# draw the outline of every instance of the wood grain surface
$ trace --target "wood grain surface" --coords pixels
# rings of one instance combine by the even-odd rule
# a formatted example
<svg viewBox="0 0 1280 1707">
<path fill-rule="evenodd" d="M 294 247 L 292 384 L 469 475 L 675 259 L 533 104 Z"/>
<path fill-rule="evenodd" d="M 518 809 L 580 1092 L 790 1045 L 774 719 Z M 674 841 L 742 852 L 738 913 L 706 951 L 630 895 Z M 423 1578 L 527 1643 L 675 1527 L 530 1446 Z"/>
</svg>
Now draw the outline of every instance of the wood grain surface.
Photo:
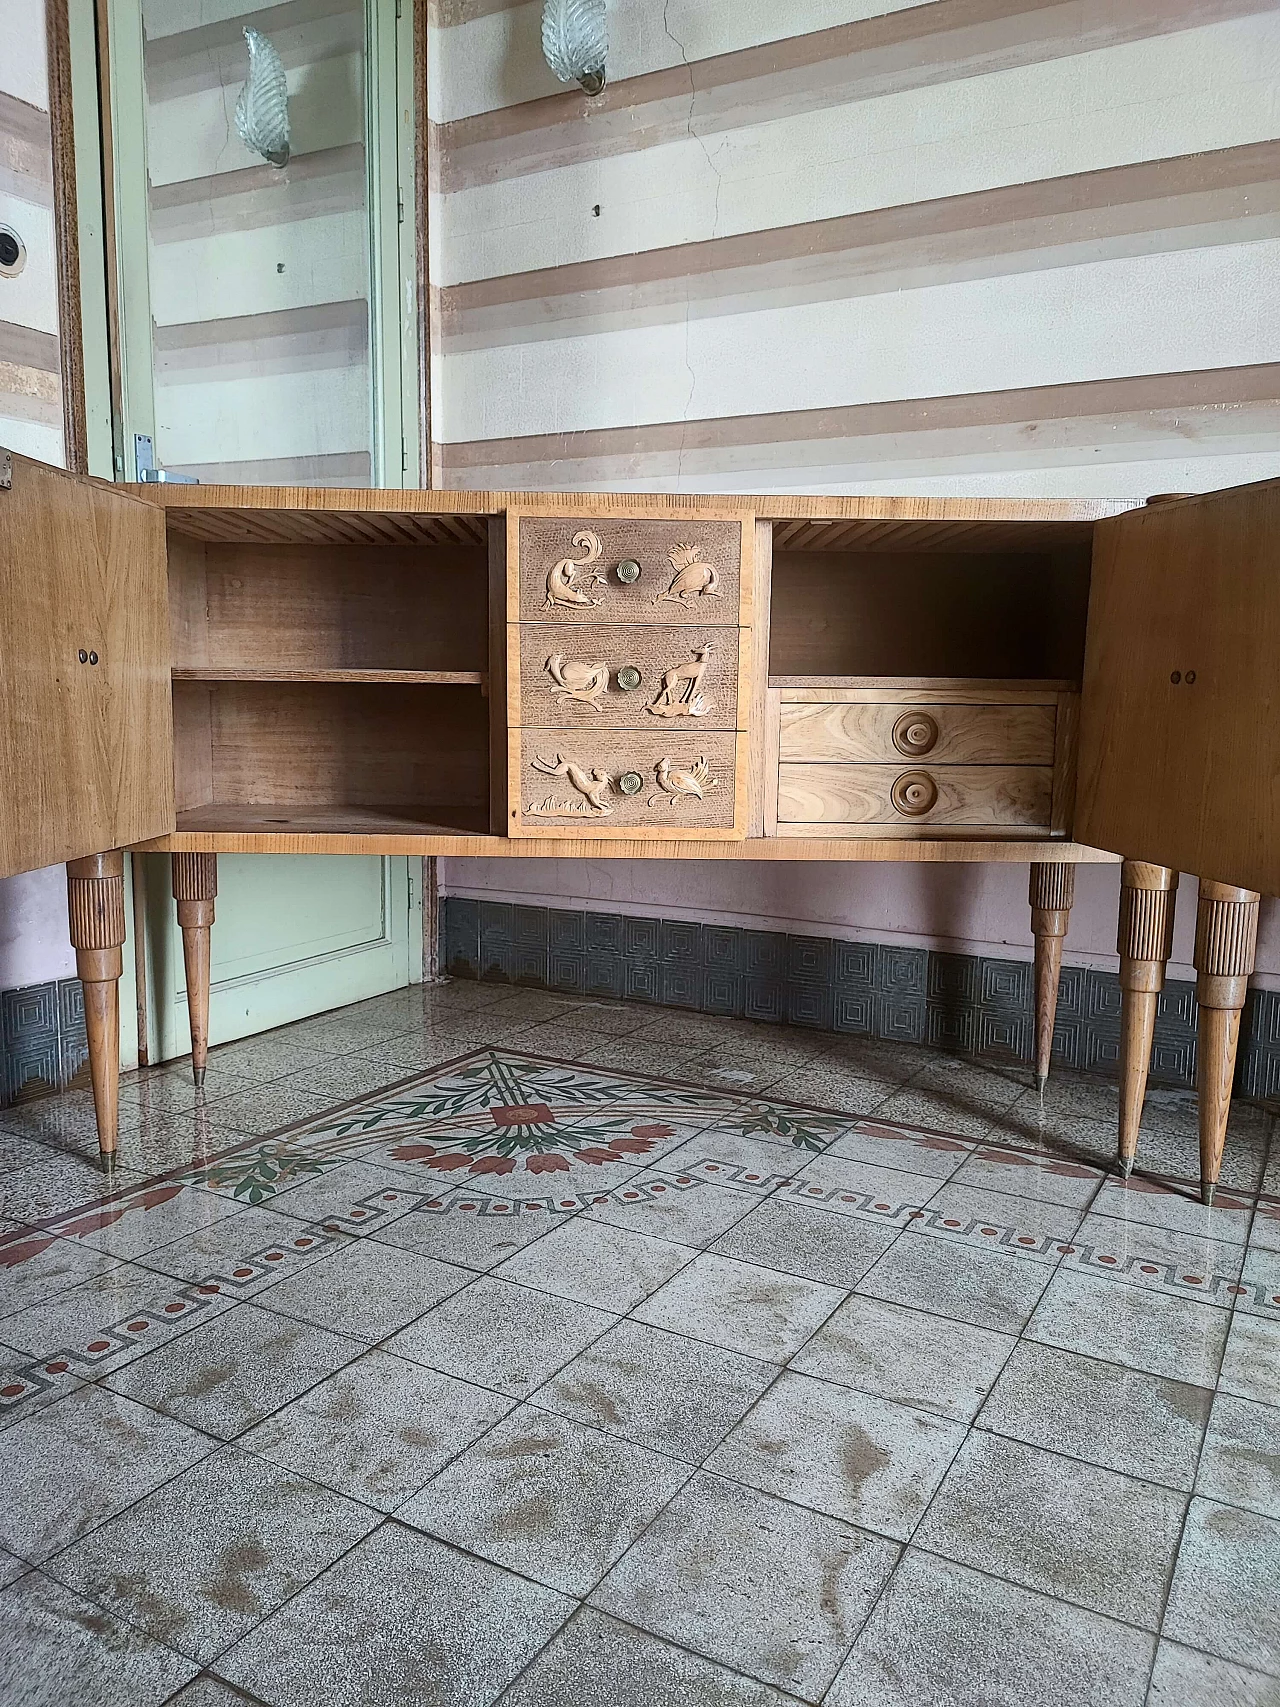
<svg viewBox="0 0 1280 1707">
<path fill-rule="evenodd" d="M 675 621 L 728 627 L 750 622 L 750 612 L 740 596 L 744 528 L 753 527 L 752 519 L 682 518 L 678 520 L 609 516 L 535 515 L 510 513 L 509 528 L 513 605 L 508 614 L 523 621 L 596 625 L 602 622 L 647 625 Z M 679 573 L 669 554 L 697 547 L 698 561 L 708 571 L 699 578 L 692 563 L 684 574 L 691 589 L 687 597 L 669 596 Z M 591 603 L 549 602 L 548 579 L 558 564 L 572 560 L 582 566 L 561 578 L 560 601 L 579 597 Z M 640 564 L 640 579 L 626 585 L 616 575 L 619 562 L 630 559 Z M 600 542 L 600 555 L 588 562 L 591 546 L 573 544 L 579 535 L 589 535 Z M 692 590 L 700 579 L 709 582 L 712 575 L 715 583 L 703 592 Z"/>
<path fill-rule="evenodd" d="M 1048 767 L 987 765 L 927 765 L 905 761 L 898 765 L 814 763 L 779 765 L 779 823 L 886 825 L 907 826 L 959 825 L 1048 830 L 1051 820 L 1052 769 Z M 900 776 L 917 771 L 928 775 L 937 789 L 936 804 L 916 818 L 895 809 L 891 799 L 892 786 Z"/>
<path fill-rule="evenodd" d="M 11 490 L 0 492 L 0 877 L 107 850 L 168 831 L 174 824 L 173 758 L 169 687 L 169 635 L 162 513 L 115 488 L 14 455 Z"/>
<path fill-rule="evenodd" d="M 604 730 L 599 732 L 525 729 L 511 732 L 511 835 L 541 836 L 582 829 L 594 837 L 634 836 L 638 832 L 661 839 L 741 834 L 744 788 L 738 785 L 735 761 L 739 738 L 734 732 L 696 733 Z M 657 777 L 661 760 L 669 761 L 669 787 L 677 791 L 681 777 L 696 773 L 704 760 L 701 799 L 693 791 L 665 793 Z M 538 760 L 547 765 L 571 764 L 595 792 L 596 807 L 570 775 L 556 776 L 538 768 Z M 629 772 L 639 776 L 642 785 L 632 794 L 624 793 L 619 780 Z"/>
<path fill-rule="evenodd" d="M 922 700 L 907 704 L 782 704 L 778 755 L 783 762 L 856 761 L 900 764 L 909 759 L 926 759 L 930 765 L 957 763 L 984 765 L 1049 765 L 1053 762 L 1056 713 L 1054 705 L 992 706 L 956 705 Z M 922 752 L 904 752 L 894 743 L 894 731 L 918 712 L 938 731 L 935 742 Z"/>
<path fill-rule="evenodd" d="M 749 645 L 750 631 L 719 628 L 598 624 L 587 630 L 584 626 L 522 623 L 510 625 L 519 650 L 518 701 L 508 705 L 512 722 L 533 726 L 593 730 L 607 727 L 661 730 L 735 729 L 746 724 L 748 707 L 739 701 L 739 652 Z M 677 704 L 690 702 L 691 683 L 675 682 L 668 696 L 662 688 L 666 672 L 698 668 L 697 651 L 708 648 L 696 692 L 707 709 L 702 715 L 665 715 L 664 697 Z M 574 698 L 557 685 L 567 679 L 578 681 L 584 668 L 591 670 L 593 683 L 582 689 L 591 699 Z M 641 674 L 641 684 L 630 692 L 618 686 L 617 671 L 632 666 Z"/>
</svg>

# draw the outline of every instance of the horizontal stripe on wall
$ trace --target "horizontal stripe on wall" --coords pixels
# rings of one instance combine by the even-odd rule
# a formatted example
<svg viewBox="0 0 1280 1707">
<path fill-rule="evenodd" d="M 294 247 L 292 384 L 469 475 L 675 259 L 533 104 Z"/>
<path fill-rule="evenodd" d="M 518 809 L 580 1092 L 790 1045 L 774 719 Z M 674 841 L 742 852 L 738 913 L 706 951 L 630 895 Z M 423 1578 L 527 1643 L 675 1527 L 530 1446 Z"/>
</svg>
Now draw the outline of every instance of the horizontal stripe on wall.
<svg viewBox="0 0 1280 1707">
<path fill-rule="evenodd" d="M 155 327 L 153 335 L 154 368 L 157 385 L 219 379 L 249 378 L 365 364 L 368 353 L 368 306 L 362 299 L 242 316 Z"/>
<path fill-rule="evenodd" d="M 364 8 L 354 0 L 286 0 L 280 5 L 247 8 L 242 14 L 170 33 L 150 34 L 143 45 L 148 104 L 167 101 L 200 91 L 243 82 L 247 72 L 247 50 L 242 31 L 247 24 L 268 33 L 287 70 L 308 66 L 337 55 L 364 50 Z"/>
<path fill-rule="evenodd" d="M 59 339 L 53 334 L 0 319 L 0 363 L 34 370 L 41 373 L 56 374 L 60 372 Z"/>
<path fill-rule="evenodd" d="M 355 143 L 292 155 L 286 174 L 267 164 L 162 184 L 153 184 L 149 190 L 149 231 L 153 243 L 161 244 L 264 228 L 331 214 L 363 211 L 366 187 L 363 144 Z"/>
<path fill-rule="evenodd" d="M 368 488 L 371 483 L 371 458 L 369 451 L 343 451 L 308 456 L 268 458 L 253 460 L 170 464 L 174 471 L 193 475 L 203 484 Z"/>
<path fill-rule="evenodd" d="M 441 188 L 448 191 L 658 146 L 688 136 L 695 121 L 698 135 L 760 124 L 810 111 L 1119 45 L 1272 10 L 1272 0 L 995 0 L 934 0 L 887 14 L 621 79 L 593 100 L 576 91 L 552 95 L 433 126 L 430 146 Z"/>
<path fill-rule="evenodd" d="M 0 359 L 0 418 L 48 427 L 60 427 L 62 419 L 60 378 L 58 372 L 19 365 Z"/>
<path fill-rule="evenodd" d="M 438 305 L 446 352 L 663 323 L 695 315 L 725 314 L 925 286 L 981 276 L 1280 236 L 1280 141 L 1267 142 L 1086 172 L 743 234 L 471 281 L 439 290 Z"/>
<path fill-rule="evenodd" d="M 609 490 L 614 481 L 700 479 L 740 468 L 784 473 L 840 463 L 875 478 L 915 475 L 955 464 L 1026 468 L 1040 461 L 1078 462 L 1096 454 L 1135 462 L 1159 453 L 1159 446 L 1182 458 L 1192 443 L 1220 452 L 1274 449 L 1280 429 L 1280 363 L 1274 363 L 837 407 L 443 444 L 444 485 L 481 488 Z"/>
<path fill-rule="evenodd" d="M 52 205 L 52 149 L 49 113 L 0 89 L 0 191 L 46 207 Z"/>
</svg>

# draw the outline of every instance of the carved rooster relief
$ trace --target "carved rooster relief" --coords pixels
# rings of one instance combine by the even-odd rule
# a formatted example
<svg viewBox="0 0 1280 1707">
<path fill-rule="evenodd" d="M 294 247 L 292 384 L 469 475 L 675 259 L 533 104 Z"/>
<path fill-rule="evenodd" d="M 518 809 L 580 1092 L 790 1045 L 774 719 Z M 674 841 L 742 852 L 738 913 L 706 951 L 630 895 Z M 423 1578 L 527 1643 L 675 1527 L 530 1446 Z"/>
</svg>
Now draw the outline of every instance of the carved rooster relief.
<svg viewBox="0 0 1280 1707">
<path fill-rule="evenodd" d="M 670 758 L 665 756 L 658 761 L 656 768 L 656 780 L 661 794 L 655 793 L 649 797 L 647 804 L 652 807 L 663 795 L 667 796 L 672 807 L 682 798 L 705 798 L 705 793 L 719 786 L 718 780 L 712 777 L 708 760 L 702 755 L 688 768 L 674 768 Z"/>
<path fill-rule="evenodd" d="M 674 577 L 666 592 L 659 594 L 654 602 L 672 601 L 687 604 L 702 597 L 720 598 L 718 573 L 714 567 L 701 558 L 701 548 L 696 545 L 681 544 L 667 554 L 674 571 Z"/>
<path fill-rule="evenodd" d="M 562 654 L 555 654 L 546 660 L 544 668 L 552 681 L 551 693 L 554 698 L 569 698 L 588 705 L 600 711 L 599 695 L 605 691 L 609 678 L 609 670 L 606 664 L 591 665 L 575 660 L 566 661 Z"/>
<path fill-rule="evenodd" d="M 597 561 L 602 554 L 602 544 L 598 535 L 589 530 L 583 530 L 573 535 L 572 546 L 586 552 L 586 556 L 578 559 L 567 557 L 555 563 L 547 575 L 545 608 L 550 609 L 558 605 L 582 607 L 598 605 L 601 601 L 591 597 L 586 589 L 574 585 L 577 571 Z M 605 577 L 596 574 L 592 583 L 604 584 Z"/>
<path fill-rule="evenodd" d="M 714 645 L 709 641 L 694 648 L 692 661 L 665 671 L 662 680 L 662 687 L 657 697 L 646 709 L 652 715 L 664 718 L 683 716 L 702 717 L 712 710 L 712 702 L 701 693 L 701 685 Z"/>
</svg>

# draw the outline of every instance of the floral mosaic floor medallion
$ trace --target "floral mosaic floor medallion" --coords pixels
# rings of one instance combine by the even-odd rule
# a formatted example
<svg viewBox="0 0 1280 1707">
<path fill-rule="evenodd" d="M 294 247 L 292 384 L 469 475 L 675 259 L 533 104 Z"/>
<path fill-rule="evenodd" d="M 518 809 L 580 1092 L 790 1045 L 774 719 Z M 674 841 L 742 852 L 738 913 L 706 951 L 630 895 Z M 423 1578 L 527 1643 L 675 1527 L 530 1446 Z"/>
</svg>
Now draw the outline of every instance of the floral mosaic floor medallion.
<svg viewBox="0 0 1280 1707">
<path fill-rule="evenodd" d="M 120 1321 L 107 1320 L 110 1293 L 81 1331 L 0 1372 L 0 1414 L 52 1386 L 126 1361 L 288 1268 L 320 1259 L 337 1244 L 407 1214 L 564 1217 L 612 1201 L 625 1204 L 716 1186 L 785 1198 L 981 1246 L 1015 1258 L 1087 1268 L 1133 1284 L 1280 1315 L 1280 1298 L 1266 1283 L 1179 1259 L 1163 1229 L 1117 1220 L 1115 1238 L 1066 1239 L 1037 1223 L 1037 1202 L 1051 1175 L 1078 1181 L 1085 1192 L 1102 1185 L 1107 1171 L 1083 1160 L 738 1093 L 487 1047 L 265 1137 L 249 1138 L 150 1179 L 134 1179 L 99 1198 L 0 1234 L 0 1269 L 34 1263 L 59 1241 L 105 1243 L 97 1236 L 125 1221 L 142 1232 L 129 1246 L 131 1262 L 148 1264 L 138 1247 L 157 1251 L 179 1236 L 158 1212 L 190 1193 L 214 1193 L 238 1205 L 280 1208 L 290 1217 L 291 1236 L 278 1245 L 251 1248 L 247 1216 L 244 1250 L 180 1284 L 156 1275 L 155 1298 L 131 1299 Z M 1002 1219 L 930 1206 L 920 1176 L 935 1173 L 921 1153 L 953 1153 L 957 1165 L 971 1159 L 1009 1179 L 998 1200 L 1023 1209 Z M 857 1172 L 860 1143 L 893 1162 Z M 1280 1222 L 1280 1202 L 1259 1198 L 1256 1212 Z M 1130 1189 L 1165 1189 L 1134 1180 Z"/>
</svg>

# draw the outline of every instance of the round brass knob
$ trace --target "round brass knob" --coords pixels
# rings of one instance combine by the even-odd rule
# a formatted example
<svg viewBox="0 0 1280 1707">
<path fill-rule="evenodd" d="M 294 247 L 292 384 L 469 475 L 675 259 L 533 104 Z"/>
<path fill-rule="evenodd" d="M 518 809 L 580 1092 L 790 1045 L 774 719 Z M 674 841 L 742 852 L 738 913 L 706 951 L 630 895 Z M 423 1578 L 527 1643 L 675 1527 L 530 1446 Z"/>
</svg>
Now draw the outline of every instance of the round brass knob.
<svg viewBox="0 0 1280 1707">
<path fill-rule="evenodd" d="M 641 568 L 637 561 L 628 559 L 618 563 L 616 572 L 619 580 L 625 584 L 632 584 L 640 578 Z"/>
<path fill-rule="evenodd" d="M 897 718 L 892 731 L 892 740 L 895 747 L 902 754 L 909 757 L 920 756 L 931 751 L 938 741 L 940 731 L 936 719 L 927 712 L 915 710 L 904 713 Z"/>
<path fill-rule="evenodd" d="M 930 811 L 937 802 L 938 790 L 933 778 L 926 771 L 908 771 L 900 774 L 895 780 L 891 789 L 891 801 L 896 811 L 907 817 L 919 817 Z"/>
<path fill-rule="evenodd" d="M 617 672 L 616 677 L 618 687 L 624 691 L 632 691 L 640 685 L 642 678 L 640 670 L 633 665 L 622 666 Z"/>
<path fill-rule="evenodd" d="M 620 775 L 618 779 L 618 787 L 623 794 L 628 796 L 636 794 L 643 785 L 643 780 L 639 773 L 631 770 Z"/>
</svg>

